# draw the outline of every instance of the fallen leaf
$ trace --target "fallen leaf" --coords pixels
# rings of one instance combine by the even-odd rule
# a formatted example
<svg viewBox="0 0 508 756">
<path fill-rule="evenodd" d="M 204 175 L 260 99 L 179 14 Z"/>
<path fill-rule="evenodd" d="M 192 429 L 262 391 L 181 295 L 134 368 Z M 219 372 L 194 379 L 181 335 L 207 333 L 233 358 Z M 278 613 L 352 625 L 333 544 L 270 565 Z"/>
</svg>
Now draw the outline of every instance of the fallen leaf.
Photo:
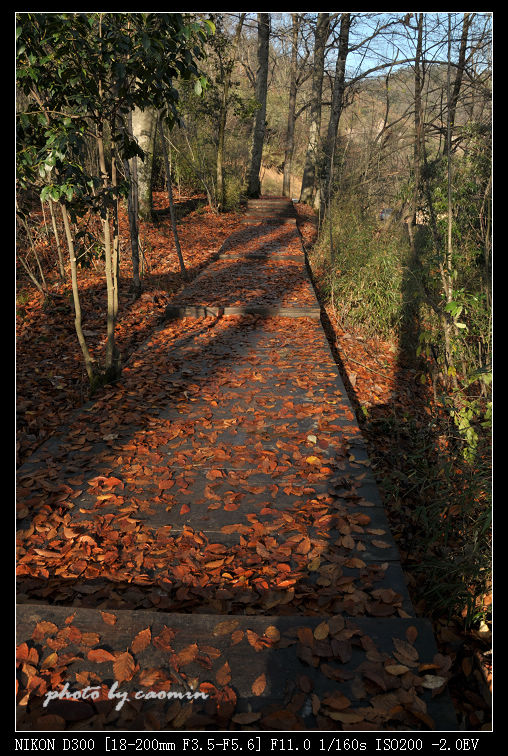
<svg viewBox="0 0 508 756">
<path fill-rule="evenodd" d="M 93 649 L 88 652 L 87 657 L 90 661 L 98 663 L 103 663 L 109 661 L 115 661 L 116 657 L 108 651 L 104 649 Z"/>
<path fill-rule="evenodd" d="M 231 680 L 231 672 L 230 667 L 228 662 L 226 661 L 222 667 L 217 671 L 216 675 L 216 679 L 220 686 L 226 686 Z"/>
<path fill-rule="evenodd" d="M 313 636 L 317 640 L 324 640 L 328 635 L 330 630 L 329 626 L 326 621 L 322 621 L 314 630 Z"/>
<path fill-rule="evenodd" d="M 257 696 L 261 696 L 264 691 L 266 687 L 266 677 L 263 672 L 252 684 L 251 688 L 253 695 Z"/>
<path fill-rule="evenodd" d="M 232 619 L 230 620 L 226 620 L 221 622 L 216 625 L 213 631 L 213 635 L 217 637 L 231 633 L 236 629 L 239 624 L 239 620 Z"/>
<path fill-rule="evenodd" d="M 129 681 L 133 676 L 135 669 L 135 663 L 133 658 L 130 653 L 126 651 L 117 658 L 113 664 L 113 670 L 118 683 Z"/>
<path fill-rule="evenodd" d="M 151 641 L 151 631 L 149 626 L 143 630 L 139 631 L 135 637 L 131 645 L 131 651 L 135 654 L 139 653 L 147 648 Z"/>
</svg>

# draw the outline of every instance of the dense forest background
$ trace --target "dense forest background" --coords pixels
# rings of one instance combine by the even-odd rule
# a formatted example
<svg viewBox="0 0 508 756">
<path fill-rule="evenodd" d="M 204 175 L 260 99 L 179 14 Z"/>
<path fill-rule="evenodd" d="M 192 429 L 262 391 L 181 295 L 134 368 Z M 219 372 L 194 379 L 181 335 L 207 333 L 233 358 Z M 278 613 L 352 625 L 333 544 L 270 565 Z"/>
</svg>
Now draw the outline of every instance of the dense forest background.
<svg viewBox="0 0 508 756">
<path fill-rule="evenodd" d="M 328 331 L 378 350 L 378 384 L 387 378 L 386 353 L 394 360 L 389 402 L 357 401 L 357 414 L 369 441 L 378 477 L 419 600 L 439 617 L 451 616 L 479 640 L 490 639 L 491 551 L 490 466 L 492 350 L 492 108 L 491 13 L 448 13 L 268 13 L 232 12 L 217 14 L 17 14 L 17 313 L 21 348 L 29 328 L 32 299 L 36 294 L 39 315 L 60 312 L 80 349 L 81 373 L 74 381 L 74 402 L 102 389 L 122 372 L 117 322 L 126 303 L 140 302 L 151 286 L 150 224 L 160 224 L 163 214 L 179 257 L 179 285 L 193 272 L 193 245 L 181 222 L 188 209 L 207 213 L 214 228 L 242 213 L 247 198 L 265 194 L 290 196 L 315 230 L 307 250 L 312 277 L 324 307 Z M 90 345 L 96 331 L 85 321 L 89 271 L 102 275 L 104 297 L 94 304 L 107 326 L 102 346 Z M 21 442 L 25 455 L 52 431 L 32 419 L 29 399 L 18 407 L 20 428 L 31 427 L 33 438 Z M 351 392 L 366 363 L 357 354 L 357 373 L 345 372 Z M 53 386 L 62 388 L 58 371 L 52 374 Z M 54 331 L 44 336 L 50 343 L 58 338 Z"/>
</svg>

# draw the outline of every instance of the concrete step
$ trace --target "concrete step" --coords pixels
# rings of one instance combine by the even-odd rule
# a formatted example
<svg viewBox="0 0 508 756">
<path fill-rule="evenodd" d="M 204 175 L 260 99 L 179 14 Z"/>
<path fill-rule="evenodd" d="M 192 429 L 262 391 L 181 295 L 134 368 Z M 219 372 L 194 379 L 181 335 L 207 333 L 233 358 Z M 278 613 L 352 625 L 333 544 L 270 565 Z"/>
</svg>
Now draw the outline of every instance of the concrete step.
<svg viewBox="0 0 508 756">
<path fill-rule="evenodd" d="M 17 652 L 19 680 L 17 730 L 44 729 L 45 718 L 51 717 L 56 729 L 75 728 L 146 730 L 155 721 L 160 729 L 278 729 L 293 730 L 363 729 L 455 730 L 458 726 L 447 692 L 435 693 L 445 687 L 447 664 L 437 653 L 430 623 L 419 618 L 374 619 L 339 616 L 263 616 L 165 613 L 140 610 L 132 611 L 21 604 L 17 605 Z M 76 700 L 57 697 L 66 683 Z"/>
</svg>

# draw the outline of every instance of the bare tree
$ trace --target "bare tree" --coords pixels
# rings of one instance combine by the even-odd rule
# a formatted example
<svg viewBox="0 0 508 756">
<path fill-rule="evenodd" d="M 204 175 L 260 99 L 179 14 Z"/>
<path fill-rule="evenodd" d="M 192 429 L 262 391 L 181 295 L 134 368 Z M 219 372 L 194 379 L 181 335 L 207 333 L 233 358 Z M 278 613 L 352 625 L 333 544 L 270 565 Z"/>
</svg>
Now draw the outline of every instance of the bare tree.
<svg viewBox="0 0 508 756">
<path fill-rule="evenodd" d="M 301 188 L 300 201 L 309 203 L 313 201 L 315 190 L 316 167 L 321 120 L 322 94 L 324 71 L 325 48 L 329 33 L 330 13 L 319 13 L 316 25 L 313 69 L 312 92 L 309 137 Z"/>
<path fill-rule="evenodd" d="M 297 81 L 298 45 L 299 31 L 301 20 L 299 13 L 292 13 L 292 42 L 291 53 L 290 76 L 289 102 L 287 128 L 285 146 L 285 151 L 283 181 L 283 196 L 290 196 L 290 190 L 292 167 L 292 161 L 294 149 L 294 133 L 296 117 L 295 116 L 297 92 Z"/>
<path fill-rule="evenodd" d="M 345 86 L 345 75 L 346 61 L 348 53 L 349 33 L 351 22 L 351 13 L 342 13 L 341 18 L 339 40 L 339 46 L 336 64 L 330 113 L 327 132 L 323 148 L 323 167 L 322 178 L 320 183 L 322 188 L 317 188 L 315 202 L 316 209 L 321 209 L 328 200 L 330 192 L 330 182 L 333 172 L 333 164 L 338 127 L 343 105 Z"/>
<path fill-rule="evenodd" d="M 260 178 L 259 178 L 266 124 L 266 100 L 267 94 L 268 60 L 270 25 L 270 13 L 258 13 L 258 66 L 256 78 L 256 98 L 259 104 L 259 108 L 256 113 L 252 142 L 251 159 L 247 193 L 252 197 L 259 196 L 260 192 Z"/>
</svg>

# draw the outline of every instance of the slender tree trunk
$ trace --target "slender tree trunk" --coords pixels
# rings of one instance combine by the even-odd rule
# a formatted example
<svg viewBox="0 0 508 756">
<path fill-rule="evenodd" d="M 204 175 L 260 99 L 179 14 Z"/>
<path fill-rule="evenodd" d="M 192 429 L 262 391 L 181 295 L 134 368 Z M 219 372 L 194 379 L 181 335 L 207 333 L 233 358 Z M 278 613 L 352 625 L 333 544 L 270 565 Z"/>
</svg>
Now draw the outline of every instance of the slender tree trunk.
<svg viewBox="0 0 508 756">
<path fill-rule="evenodd" d="M 176 249 L 181 271 L 184 280 L 188 280 L 188 274 L 185 265 L 181 249 L 178 232 L 174 207 L 172 185 L 171 164 L 168 158 L 168 153 L 165 140 L 162 117 L 159 115 L 158 125 L 165 168 L 166 180 L 172 227 L 175 244 Z"/>
<path fill-rule="evenodd" d="M 256 80 L 256 98 L 260 106 L 256 114 L 252 140 L 251 161 L 247 192 L 250 197 L 259 196 L 261 188 L 259 175 L 261 166 L 262 154 L 265 131 L 268 70 L 269 37 L 270 29 L 270 13 L 258 13 L 258 66 Z"/>
<path fill-rule="evenodd" d="M 421 164 L 423 137 L 422 128 L 422 101 L 423 79 L 423 73 L 421 69 L 422 63 L 423 33 L 423 13 L 419 13 L 417 45 L 415 60 L 415 94 L 414 141 L 413 152 L 414 158 L 413 162 L 414 168 L 414 184 L 412 214 L 413 216 L 412 224 L 416 225 L 416 217 L 420 187 L 421 173 Z"/>
<path fill-rule="evenodd" d="M 75 316 L 74 323 L 78 341 L 80 345 L 84 360 L 85 368 L 91 387 L 94 388 L 95 372 L 93 362 L 90 355 L 83 332 L 82 325 L 82 318 L 77 275 L 77 261 L 75 255 L 74 244 L 66 205 L 60 202 L 61 211 L 63 220 L 65 233 L 69 252 L 73 300 Z"/>
<path fill-rule="evenodd" d="M 118 356 L 115 344 L 116 304 L 116 296 L 115 292 L 117 275 L 116 271 L 110 225 L 111 214 L 108 199 L 105 198 L 101 215 L 104 236 L 105 270 L 107 293 L 107 334 L 105 368 L 105 374 L 106 380 L 113 380 L 117 377 L 119 369 Z M 107 189 L 108 177 L 105 157 L 102 125 L 97 126 L 97 140 L 100 172 L 103 179 L 104 188 Z"/>
<path fill-rule="evenodd" d="M 319 13 L 315 33 L 315 40 L 312 87 L 312 102 L 310 116 L 311 120 L 309 132 L 309 140 L 303 174 L 300 198 L 300 202 L 312 203 L 315 192 L 316 170 L 319 142 L 321 119 L 322 89 L 323 83 L 325 47 L 329 32 L 329 13 Z"/>
<path fill-rule="evenodd" d="M 61 247 L 60 240 L 57 227 L 53 201 L 50 197 L 49 201 L 49 205 L 52 224 L 53 231 L 57 248 L 58 261 L 59 265 L 59 270 L 62 281 L 65 281 L 66 277 Z"/>
<path fill-rule="evenodd" d="M 114 318 L 116 324 L 118 310 L 119 288 L 120 242 L 118 212 L 118 205 L 119 201 L 117 192 L 113 200 L 112 217 L 113 237 L 112 244 L 112 270 L 114 271 L 113 282 L 113 296 Z M 114 140 L 112 140 L 111 149 L 111 178 L 114 192 L 118 187 L 117 164 L 117 160 Z M 113 128 L 110 132 L 113 133 Z"/>
<path fill-rule="evenodd" d="M 291 193 L 292 158 L 293 159 L 294 145 L 295 116 L 297 92 L 297 61 L 300 18 L 298 13 L 292 13 L 292 49 L 291 56 L 288 118 L 285 145 L 285 153 L 283 179 L 283 196 L 290 197 Z"/>
<path fill-rule="evenodd" d="M 324 145 L 324 160 L 322 186 L 324 196 L 320 197 L 317 191 L 316 196 L 317 209 L 321 209 L 322 215 L 330 195 L 331 181 L 333 177 L 332 164 L 335 148 L 340 117 L 342 112 L 345 86 L 345 70 L 348 51 L 351 17 L 350 13 L 342 13 L 339 37 L 339 44 L 332 95 L 332 101 L 327 133 Z"/>
<path fill-rule="evenodd" d="M 138 209 L 138 189 L 137 162 L 135 156 L 129 160 L 124 160 L 124 168 L 126 176 L 129 181 L 128 208 L 128 213 L 131 247 L 131 255 L 133 275 L 132 288 L 135 300 L 139 297 L 141 290 L 140 263 L 139 234 Z M 132 136 L 132 113 L 128 115 L 127 130 L 130 136 Z"/>
<path fill-rule="evenodd" d="M 24 216 L 22 220 L 29 243 L 36 261 L 40 276 L 40 283 L 39 283 L 25 260 L 20 256 L 19 258 L 22 264 L 29 276 L 41 293 L 43 293 L 45 300 L 48 295 L 48 291 L 43 270 L 28 224 Z"/>
<path fill-rule="evenodd" d="M 220 63 L 223 69 L 223 88 L 219 118 L 219 122 L 216 165 L 217 197 L 219 209 L 224 208 L 226 201 L 225 194 L 224 171 L 223 167 L 224 159 L 224 147 L 227 117 L 228 107 L 228 99 L 232 73 L 234 66 L 238 49 L 241 32 L 246 13 L 242 13 L 239 19 L 234 38 L 232 54 L 232 59 L 223 66 L 222 61 Z"/>
<path fill-rule="evenodd" d="M 140 219 L 151 220 L 153 208 L 152 201 L 152 184 L 153 150 L 155 131 L 156 117 L 152 109 L 148 108 L 143 111 L 136 107 L 132 113 L 132 132 L 138 144 L 145 154 L 144 160 L 137 157 L 132 159 L 136 161 L 138 181 L 138 210 Z"/>
<path fill-rule="evenodd" d="M 471 22 L 470 13 L 464 13 L 463 18 L 461 41 L 454 82 L 453 91 L 448 93 L 448 108 L 447 123 L 452 132 L 455 124 L 456 110 L 462 82 L 465 67 L 468 33 Z M 451 139 L 447 138 L 446 143 L 445 154 L 448 155 L 451 151 Z"/>
</svg>

